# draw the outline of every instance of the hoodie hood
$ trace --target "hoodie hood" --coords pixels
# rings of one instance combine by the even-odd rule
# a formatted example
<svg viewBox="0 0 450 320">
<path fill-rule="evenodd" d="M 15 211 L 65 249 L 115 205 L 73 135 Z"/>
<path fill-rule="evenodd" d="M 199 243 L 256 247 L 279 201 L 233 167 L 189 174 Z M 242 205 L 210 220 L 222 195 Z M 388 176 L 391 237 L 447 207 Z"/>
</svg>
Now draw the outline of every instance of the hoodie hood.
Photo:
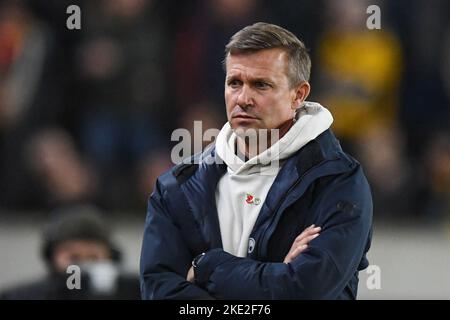
<svg viewBox="0 0 450 320">
<path fill-rule="evenodd" d="M 237 136 L 231 128 L 229 121 L 224 125 L 216 139 L 216 150 L 217 154 L 226 164 L 230 173 L 238 175 L 245 175 L 255 173 L 260 173 L 268 170 L 279 169 L 279 162 L 289 157 L 309 142 L 314 139 L 329 128 L 333 122 L 333 118 L 330 112 L 324 107 L 318 103 L 312 102 L 306 102 L 297 110 L 295 123 L 284 136 L 269 148 L 258 155 L 245 162 L 235 154 L 235 149 Z M 279 170 L 275 170 L 275 174 Z"/>
</svg>

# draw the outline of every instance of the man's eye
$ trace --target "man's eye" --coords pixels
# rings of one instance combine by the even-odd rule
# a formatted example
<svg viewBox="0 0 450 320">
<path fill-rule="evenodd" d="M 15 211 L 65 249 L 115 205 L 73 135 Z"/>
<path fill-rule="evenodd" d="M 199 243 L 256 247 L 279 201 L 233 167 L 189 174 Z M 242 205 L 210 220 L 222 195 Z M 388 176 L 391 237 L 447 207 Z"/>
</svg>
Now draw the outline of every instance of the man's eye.
<svg viewBox="0 0 450 320">
<path fill-rule="evenodd" d="M 241 85 L 241 81 L 237 80 L 230 80 L 228 83 L 228 85 L 234 88 L 235 88 Z"/>
<path fill-rule="evenodd" d="M 259 82 L 255 82 L 255 84 L 256 88 L 261 89 L 266 89 L 270 87 L 269 84 L 264 82 L 258 81 Z"/>
</svg>

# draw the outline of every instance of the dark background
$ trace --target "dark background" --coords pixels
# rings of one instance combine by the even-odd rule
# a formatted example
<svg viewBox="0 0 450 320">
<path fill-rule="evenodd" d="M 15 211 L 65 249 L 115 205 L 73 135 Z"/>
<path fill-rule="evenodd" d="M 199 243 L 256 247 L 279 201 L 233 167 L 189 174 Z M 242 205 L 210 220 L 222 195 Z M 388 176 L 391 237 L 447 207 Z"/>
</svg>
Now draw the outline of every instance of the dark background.
<svg viewBox="0 0 450 320">
<path fill-rule="evenodd" d="M 429 248 L 448 247 L 450 228 L 450 143 L 449 135 L 450 65 L 450 2 L 443 0 L 399 0 L 395 1 L 333 0 L 274 1 L 262 0 L 163 1 L 159 0 L 95 0 L 77 1 L 55 0 L 2 0 L 0 4 L 0 213 L 3 230 L 1 254 L 13 257 L 0 272 L 4 284 L 20 277 L 20 268 L 11 273 L 21 256 L 17 238 L 21 234 L 20 241 L 38 241 L 40 221 L 44 221 L 55 208 L 83 203 L 95 204 L 108 214 L 130 253 L 127 267 L 136 270 L 141 228 L 146 212 L 146 202 L 157 176 L 172 165 L 169 152 L 176 142 L 171 141 L 171 133 L 178 128 L 192 129 L 194 120 L 202 120 L 203 129 L 221 128 L 226 120 L 223 99 L 224 74 L 222 69 L 223 49 L 230 36 L 244 26 L 259 21 L 275 23 L 287 28 L 304 41 L 312 57 L 312 92 L 308 100 L 318 101 L 331 110 L 335 120 L 332 128 L 346 150 L 363 164 L 373 191 L 375 222 L 383 236 L 378 243 L 401 245 L 393 251 L 394 259 L 401 258 L 401 251 L 411 249 L 413 241 L 437 234 L 443 237 Z M 368 30 L 366 7 L 375 3 L 381 8 L 381 30 Z M 81 30 L 68 30 L 66 7 L 76 3 L 81 9 Z M 386 248 L 377 247 L 377 237 L 375 233 L 374 250 L 381 255 Z M 449 264 L 448 252 L 437 252 Z M 406 238 L 397 242 L 399 233 Z"/>
</svg>

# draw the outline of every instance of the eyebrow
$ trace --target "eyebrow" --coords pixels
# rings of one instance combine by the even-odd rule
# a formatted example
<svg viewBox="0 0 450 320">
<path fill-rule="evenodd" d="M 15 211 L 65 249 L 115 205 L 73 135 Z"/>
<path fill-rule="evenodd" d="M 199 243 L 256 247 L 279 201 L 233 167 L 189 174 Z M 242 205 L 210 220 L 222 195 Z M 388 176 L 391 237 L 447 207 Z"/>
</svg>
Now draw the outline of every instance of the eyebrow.
<svg viewBox="0 0 450 320">
<path fill-rule="evenodd" d="M 259 82 L 264 82 L 272 84 L 275 82 L 269 78 L 263 77 L 249 77 L 249 81 L 252 83 Z M 237 75 L 231 75 L 226 77 L 226 81 L 235 80 L 241 78 Z"/>
</svg>

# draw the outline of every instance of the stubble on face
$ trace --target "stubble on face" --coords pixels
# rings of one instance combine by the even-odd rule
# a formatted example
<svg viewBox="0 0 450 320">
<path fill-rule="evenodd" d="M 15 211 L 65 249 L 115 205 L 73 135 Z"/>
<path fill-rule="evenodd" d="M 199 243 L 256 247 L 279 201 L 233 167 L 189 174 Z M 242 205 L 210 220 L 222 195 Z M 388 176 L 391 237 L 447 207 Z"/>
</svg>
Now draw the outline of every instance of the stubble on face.
<svg viewBox="0 0 450 320">
<path fill-rule="evenodd" d="M 231 55 L 227 56 L 227 74 L 225 84 L 225 99 L 228 119 L 232 129 L 239 139 L 238 145 L 245 146 L 248 151 L 248 141 L 261 141 L 261 131 L 267 131 L 266 144 L 270 148 L 271 142 L 271 130 L 278 130 L 277 136 L 281 138 L 291 128 L 295 114 L 293 106 L 293 99 L 295 95 L 295 90 L 291 88 L 287 74 L 287 54 L 281 49 L 275 48 L 250 53 Z"/>
</svg>

